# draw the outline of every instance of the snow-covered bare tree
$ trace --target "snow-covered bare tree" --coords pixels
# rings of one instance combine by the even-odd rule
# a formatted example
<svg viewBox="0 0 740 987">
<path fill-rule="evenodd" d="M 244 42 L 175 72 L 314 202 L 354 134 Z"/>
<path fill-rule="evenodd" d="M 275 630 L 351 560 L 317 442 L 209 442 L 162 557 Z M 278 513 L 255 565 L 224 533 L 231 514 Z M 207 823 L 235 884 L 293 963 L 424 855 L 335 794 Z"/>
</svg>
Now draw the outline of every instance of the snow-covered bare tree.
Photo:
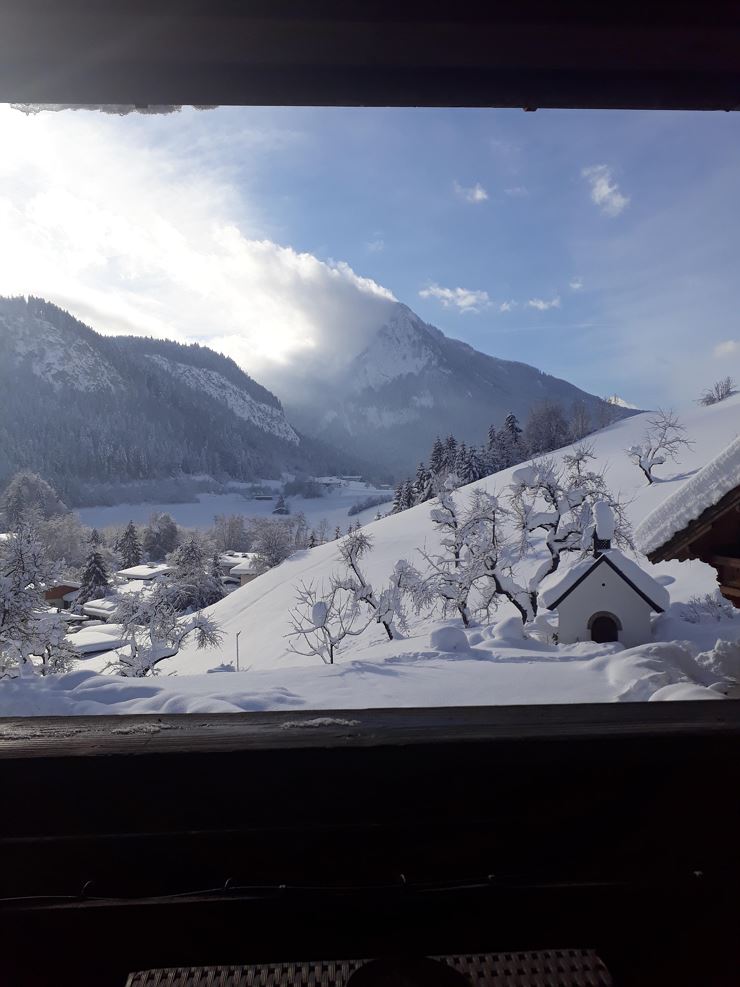
<svg viewBox="0 0 740 987">
<path fill-rule="evenodd" d="M 735 392 L 735 382 L 732 377 L 728 376 L 715 382 L 712 387 L 706 390 L 699 399 L 699 403 L 704 406 L 710 406 L 724 400 Z"/>
<path fill-rule="evenodd" d="M 53 516 L 47 520 L 39 520 L 36 526 L 38 536 L 43 545 L 45 557 L 52 563 L 59 563 L 60 567 L 67 575 L 78 573 L 84 565 L 89 548 L 89 529 L 84 528 L 76 514 L 68 513 Z"/>
<path fill-rule="evenodd" d="M 570 440 L 576 442 L 580 441 L 593 431 L 593 426 L 590 413 L 584 401 L 577 400 L 572 403 L 569 430 L 570 436 Z"/>
<path fill-rule="evenodd" d="M 671 410 L 659 409 L 648 421 L 642 442 L 627 448 L 627 456 L 643 473 L 650 485 L 657 479 L 653 474 L 654 469 L 669 460 L 678 463 L 678 455 L 682 448 L 689 448 L 694 444 L 686 436 L 686 428 L 679 420 L 676 414 Z"/>
<path fill-rule="evenodd" d="M 367 607 L 373 620 L 383 627 L 389 640 L 399 635 L 393 624 L 397 617 L 402 617 L 401 595 L 395 591 L 393 582 L 377 596 L 372 585 L 368 580 L 361 566 L 361 561 L 372 549 L 372 538 L 358 529 L 347 535 L 339 544 L 340 557 L 347 570 L 342 582 L 344 588 L 354 593 L 357 602 Z"/>
<path fill-rule="evenodd" d="M 293 553 L 295 546 L 292 525 L 286 520 L 267 518 L 253 519 L 250 528 L 252 539 L 252 549 L 258 556 L 256 563 L 258 569 L 262 572 L 275 567 L 284 561 Z"/>
<path fill-rule="evenodd" d="M 127 677 L 143 677 L 156 673 L 159 663 L 177 652 L 187 638 L 193 636 L 198 648 L 220 646 L 222 635 L 213 619 L 200 612 L 184 617 L 173 607 L 166 594 L 157 591 L 149 596 L 142 593 L 122 595 L 113 619 L 122 627 L 123 646 L 116 651 L 116 659 L 111 666 L 121 675 Z"/>
<path fill-rule="evenodd" d="M 15 532 L 0 544 L 0 677 L 13 676 L 34 669 L 34 657 L 42 674 L 66 671 L 76 654 L 66 642 L 65 635 L 66 628 L 60 615 L 49 611 L 43 596 L 43 587 L 54 579 L 55 569 L 45 558 L 42 544 L 32 524 L 21 519 Z"/>
<path fill-rule="evenodd" d="M 133 521 L 129 521 L 117 543 L 116 548 L 120 555 L 123 568 L 130 568 L 139 565 L 142 560 L 142 550 L 137 531 Z"/>
<path fill-rule="evenodd" d="M 360 636 L 374 619 L 372 612 L 361 608 L 354 589 L 347 586 L 346 581 L 332 575 L 327 591 L 317 589 L 314 584 L 301 584 L 298 590 L 296 603 L 289 616 L 291 631 L 286 635 L 290 640 L 289 647 L 292 652 L 306 657 L 319 656 L 325 664 L 332 664 L 345 638 Z"/>
<path fill-rule="evenodd" d="M 216 547 L 220 552 L 238 552 L 247 551 L 250 546 L 250 540 L 248 536 L 243 515 L 216 515 L 214 519 L 213 534 Z"/>
<path fill-rule="evenodd" d="M 544 401 L 532 407 L 524 431 L 524 439 L 529 456 L 534 456 L 546 453 L 565 446 L 570 440 L 570 431 L 568 421 L 561 405 L 555 402 Z"/>
<path fill-rule="evenodd" d="M 431 518 L 441 535 L 439 552 L 419 551 L 428 566 L 426 572 L 419 573 L 405 562 L 401 584 L 411 596 L 417 611 L 425 604 L 441 604 L 443 613 L 450 609 L 457 611 L 465 627 L 471 626 L 476 613 L 489 613 L 502 596 L 516 607 L 524 622 L 533 616 L 530 597 L 525 588 L 517 584 L 513 577 L 514 552 L 502 533 L 502 523 L 509 513 L 495 495 L 479 490 L 473 491 L 465 507 L 460 510 L 450 488 L 440 490 L 437 505 L 432 509 Z"/>
<path fill-rule="evenodd" d="M 589 469 L 589 461 L 595 457 L 589 446 L 583 444 L 566 457 L 561 465 L 549 457 L 533 462 L 514 471 L 510 488 L 510 505 L 520 537 L 520 552 L 523 557 L 531 551 L 534 532 L 543 531 L 548 556 L 530 579 L 529 588 L 536 614 L 536 596 L 539 585 L 544 578 L 559 568 L 562 554 L 587 550 L 592 528 L 592 504 L 602 500 L 615 508 L 616 521 L 615 540 L 622 544 L 631 544 L 629 527 L 621 500 L 608 492 L 603 474 Z"/>
</svg>

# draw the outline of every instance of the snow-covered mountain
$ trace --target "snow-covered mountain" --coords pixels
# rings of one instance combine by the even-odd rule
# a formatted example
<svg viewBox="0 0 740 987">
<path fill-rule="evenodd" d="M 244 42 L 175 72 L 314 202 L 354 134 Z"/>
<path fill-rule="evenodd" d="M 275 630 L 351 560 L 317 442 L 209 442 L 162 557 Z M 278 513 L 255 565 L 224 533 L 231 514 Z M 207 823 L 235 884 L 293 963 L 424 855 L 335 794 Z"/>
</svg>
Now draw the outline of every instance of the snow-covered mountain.
<svg viewBox="0 0 740 987">
<path fill-rule="evenodd" d="M 246 390 L 225 377 L 221 372 L 203 367 L 197 367 L 156 354 L 152 354 L 147 357 L 191 388 L 206 394 L 228 407 L 238 418 L 251 423 L 265 432 L 270 433 L 281 439 L 297 445 L 301 439 L 287 421 L 280 405 L 258 400 Z"/>
<path fill-rule="evenodd" d="M 205 347 L 137 337 L 102 336 L 55 305 L 36 298 L 0 299 L 0 489 L 17 469 L 34 469 L 54 484 L 68 503 L 79 503 L 82 490 L 89 485 L 152 481 L 187 474 L 247 480 L 276 476 L 285 470 L 357 472 L 357 458 L 335 454 L 316 441 L 302 437 L 290 426 L 278 398 L 239 368 L 233 361 Z"/>
<path fill-rule="evenodd" d="M 567 414 L 576 402 L 582 403 L 597 423 L 603 412 L 603 401 L 565 381 L 542 372 L 525 363 L 499 359 L 482 353 L 467 344 L 448 337 L 437 328 L 424 322 L 404 304 L 397 304 L 387 322 L 380 326 L 363 351 L 349 361 L 339 377 L 326 384 L 302 391 L 300 402 L 285 396 L 289 416 L 299 429 L 341 448 L 357 450 L 359 442 L 365 456 L 395 474 L 409 472 L 417 461 L 426 455 L 436 435 L 453 434 L 470 442 L 483 442 L 490 423 L 501 424 L 510 411 L 523 421 L 534 404 L 545 400 L 561 403 Z M 619 414 L 629 414 L 626 404 L 620 406 Z"/>
</svg>

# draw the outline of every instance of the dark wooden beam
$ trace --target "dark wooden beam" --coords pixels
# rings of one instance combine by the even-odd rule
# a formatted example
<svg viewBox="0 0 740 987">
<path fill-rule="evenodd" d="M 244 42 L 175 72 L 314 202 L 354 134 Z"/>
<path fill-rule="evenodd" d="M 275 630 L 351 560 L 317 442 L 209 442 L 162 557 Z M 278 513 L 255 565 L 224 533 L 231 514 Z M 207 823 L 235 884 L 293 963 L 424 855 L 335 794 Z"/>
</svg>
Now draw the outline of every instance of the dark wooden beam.
<svg viewBox="0 0 740 987">
<path fill-rule="evenodd" d="M 512 3 L 472 1 L 464 5 L 410 0 L 362 0 L 352 3 L 323 0 L 124 0 L 112 4 L 91 0 L 5 0 L 0 9 L 0 100 L 11 102 L 174 104 L 247 104 L 654 108 L 732 110 L 740 106 L 740 6 L 727 2 L 664 2 L 599 6 L 579 0 L 559 4 L 535 0 Z"/>
</svg>

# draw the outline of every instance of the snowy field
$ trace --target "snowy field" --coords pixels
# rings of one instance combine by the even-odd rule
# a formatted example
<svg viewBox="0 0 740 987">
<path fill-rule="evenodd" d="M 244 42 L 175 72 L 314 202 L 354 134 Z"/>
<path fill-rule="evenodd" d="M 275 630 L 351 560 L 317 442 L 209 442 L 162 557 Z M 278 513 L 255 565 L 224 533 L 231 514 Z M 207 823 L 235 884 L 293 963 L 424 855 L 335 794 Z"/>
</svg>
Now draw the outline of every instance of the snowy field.
<svg viewBox="0 0 740 987">
<path fill-rule="evenodd" d="M 203 530 L 210 528 L 216 515 L 242 515 L 248 518 L 271 516 L 276 501 L 256 501 L 235 491 L 223 494 L 203 493 L 192 503 L 147 503 L 79 508 L 76 512 L 83 524 L 101 529 L 110 526 L 123 526 L 131 520 L 138 524 L 145 524 L 154 512 L 168 512 L 181 527 Z M 350 518 L 347 510 L 356 503 L 368 497 L 382 494 L 392 498 L 392 492 L 354 482 L 316 498 L 290 497 L 286 498 L 292 514 L 304 513 L 310 526 L 316 526 L 325 518 L 331 531 L 338 525 L 345 531 L 350 521 L 358 520 L 363 524 L 375 518 L 378 508 L 374 507 Z M 381 506 L 381 512 L 390 508 Z"/>
<path fill-rule="evenodd" d="M 201 652 L 190 644 L 160 665 L 158 677 L 135 680 L 104 674 L 108 659 L 99 655 L 81 659 L 76 670 L 64 676 L 3 682 L 0 686 L 0 713 L 6 715 L 228 711 L 624 701 L 740 697 L 740 612 L 696 623 L 685 620 L 688 599 L 716 591 L 716 571 L 699 561 L 649 564 L 643 555 L 634 557 L 671 595 L 670 609 L 653 620 L 652 642 L 627 651 L 620 644 L 553 645 L 554 615 L 542 611 L 525 637 L 511 605 L 502 604 L 491 625 L 463 632 L 459 621 L 414 620 L 406 639 L 388 641 L 373 627 L 342 651 L 333 667 L 324 665 L 318 657 L 300 657 L 288 649 L 289 614 L 300 582 L 325 583 L 339 562 L 336 542 L 299 553 L 208 609 L 223 633 L 222 646 Z M 634 527 L 740 434 L 740 395 L 712 407 L 679 409 L 693 447 L 681 451 L 680 464 L 668 463 L 655 471 L 662 478 L 650 487 L 623 451 L 641 439 L 647 416 L 641 415 L 616 424 L 590 437 L 611 490 L 629 499 L 628 513 Z M 434 548 L 436 537 L 426 504 L 366 525 L 375 547 L 362 566 L 379 589 L 399 558 L 417 562 L 419 547 Z M 474 487 L 505 494 L 512 469 L 461 489 L 455 496 L 464 499 Z M 542 545 L 528 557 L 518 579 L 525 580 L 545 555 Z M 215 670 L 234 662 L 236 633 L 240 633 L 241 672 Z"/>
</svg>

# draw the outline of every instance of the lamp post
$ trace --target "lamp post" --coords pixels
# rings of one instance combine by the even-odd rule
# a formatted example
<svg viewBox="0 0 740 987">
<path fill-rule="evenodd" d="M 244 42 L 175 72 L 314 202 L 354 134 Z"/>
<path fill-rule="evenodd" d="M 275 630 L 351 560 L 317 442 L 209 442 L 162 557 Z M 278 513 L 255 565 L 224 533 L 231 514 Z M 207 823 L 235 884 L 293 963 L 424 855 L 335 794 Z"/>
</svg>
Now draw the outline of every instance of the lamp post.
<svg viewBox="0 0 740 987">
<path fill-rule="evenodd" d="M 236 667 L 237 673 L 240 669 L 239 662 L 239 637 L 241 633 L 241 629 L 240 631 L 236 632 L 235 638 L 236 646 Z"/>
</svg>

